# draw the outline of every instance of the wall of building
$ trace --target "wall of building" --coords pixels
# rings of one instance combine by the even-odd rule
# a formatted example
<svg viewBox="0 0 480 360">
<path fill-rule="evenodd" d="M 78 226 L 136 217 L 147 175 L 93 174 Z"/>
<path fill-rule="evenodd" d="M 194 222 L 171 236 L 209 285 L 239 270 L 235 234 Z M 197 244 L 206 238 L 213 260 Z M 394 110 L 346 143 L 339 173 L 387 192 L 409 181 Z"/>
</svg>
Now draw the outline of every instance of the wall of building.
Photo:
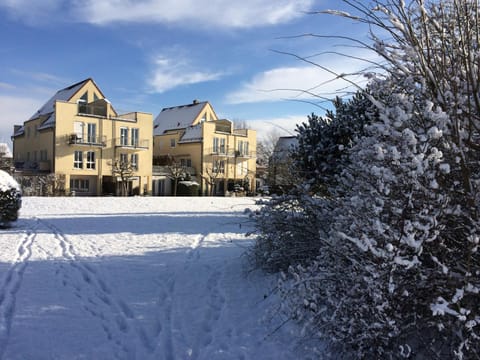
<svg viewBox="0 0 480 360">
<path fill-rule="evenodd" d="M 24 134 L 15 138 L 13 151 L 15 157 L 14 161 L 18 163 L 23 163 L 25 170 L 39 170 L 45 172 L 53 171 L 53 157 L 54 152 L 53 145 L 53 129 L 39 130 L 38 129 L 45 118 L 31 120 L 25 123 L 25 130 Z"/>
<path fill-rule="evenodd" d="M 89 195 L 101 195 L 103 180 L 115 181 L 112 177 L 112 166 L 120 157 L 121 152 L 127 154 L 130 160 L 132 154 L 138 155 L 138 169 L 134 173 L 132 184 L 139 194 L 150 193 L 152 188 L 153 124 L 152 114 L 138 112 L 119 116 L 108 101 L 102 100 L 103 96 L 93 82 L 89 81 L 75 94 L 69 102 L 57 101 L 54 106 L 56 119 L 55 128 L 35 132 L 31 129 L 38 128 L 45 119 L 45 116 L 25 123 L 25 135 L 14 138 L 14 152 L 17 160 L 24 159 L 28 156 L 33 157 L 34 151 L 39 155 L 40 149 L 46 149 L 46 156 L 53 161 L 50 170 L 58 174 L 65 175 L 66 193 L 71 193 L 70 180 L 76 181 L 77 184 L 88 181 L 90 189 Z M 133 127 L 138 129 L 138 144 L 134 146 L 130 141 L 127 146 L 120 146 L 121 127 L 127 128 L 129 138 Z M 95 124 L 96 128 L 95 138 L 91 144 L 89 139 L 77 139 L 87 136 L 88 124 Z M 81 169 L 74 166 L 74 155 L 76 150 L 83 153 L 83 165 Z M 87 93 L 87 104 L 96 100 L 97 108 L 80 107 L 78 102 L 84 99 Z M 94 166 L 87 167 L 87 152 L 93 152 L 95 156 Z M 83 135 L 79 128 L 79 123 L 83 123 Z"/>
</svg>

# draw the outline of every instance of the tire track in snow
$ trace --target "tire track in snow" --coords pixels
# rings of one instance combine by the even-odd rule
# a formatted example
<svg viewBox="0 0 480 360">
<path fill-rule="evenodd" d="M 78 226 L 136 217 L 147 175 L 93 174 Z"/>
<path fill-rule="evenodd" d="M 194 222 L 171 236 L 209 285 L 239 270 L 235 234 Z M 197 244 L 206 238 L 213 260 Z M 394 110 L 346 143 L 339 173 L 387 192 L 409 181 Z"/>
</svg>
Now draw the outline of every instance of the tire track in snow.
<svg viewBox="0 0 480 360">
<path fill-rule="evenodd" d="M 32 228 L 27 230 L 25 236 L 18 246 L 16 256 L 13 264 L 7 272 L 2 286 L 0 290 L 0 358 L 1 360 L 6 349 L 9 338 L 12 321 L 15 313 L 16 295 L 21 286 L 25 270 L 28 265 L 28 261 L 32 254 L 32 246 L 36 236 L 36 232 L 39 220 L 35 219 L 35 224 Z"/>
<path fill-rule="evenodd" d="M 140 358 L 136 355 L 153 352 L 154 347 L 151 340 L 141 326 L 137 323 L 133 312 L 125 302 L 115 296 L 108 285 L 92 266 L 80 261 L 73 245 L 61 231 L 51 223 L 42 220 L 43 224 L 50 230 L 58 242 L 61 249 L 63 258 L 67 262 L 60 264 L 61 272 L 63 276 L 63 285 L 73 287 L 75 294 L 82 302 L 84 310 L 99 321 L 107 339 L 111 342 L 115 349 L 114 354 L 117 359 L 131 359 Z M 137 348 L 135 340 L 137 337 L 142 348 Z"/>
</svg>

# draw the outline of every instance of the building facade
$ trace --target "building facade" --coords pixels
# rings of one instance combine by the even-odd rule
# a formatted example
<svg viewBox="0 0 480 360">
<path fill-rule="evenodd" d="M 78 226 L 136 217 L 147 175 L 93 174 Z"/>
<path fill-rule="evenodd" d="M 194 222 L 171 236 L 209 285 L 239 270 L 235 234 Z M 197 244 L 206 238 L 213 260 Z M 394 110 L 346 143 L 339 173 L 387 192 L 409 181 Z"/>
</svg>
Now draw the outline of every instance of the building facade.
<svg viewBox="0 0 480 360">
<path fill-rule="evenodd" d="M 54 174 L 63 181 L 65 194 L 86 195 L 97 195 L 142 194 L 151 192 L 152 177 L 152 153 L 153 119 L 152 114 L 137 112 L 119 114 L 105 97 L 93 80 L 89 78 L 59 91 L 50 99 L 29 119 L 20 126 L 15 126 L 12 138 L 13 146 L 13 156 L 16 172 L 33 175 L 44 174 Z"/>
<path fill-rule="evenodd" d="M 194 173 L 189 175 L 200 184 L 200 194 L 205 195 L 223 195 L 255 192 L 256 154 L 256 131 L 249 129 L 235 129 L 232 121 L 218 118 L 211 105 L 207 102 L 194 101 L 190 104 L 163 109 L 154 121 L 154 158 L 157 162 L 174 163 Z M 154 194 L 157 187 L 162 189 L 162 184 L 156 184 L 154 179 Z M 165 177 L 156 181 L 169 181 Z"/>
</svg>

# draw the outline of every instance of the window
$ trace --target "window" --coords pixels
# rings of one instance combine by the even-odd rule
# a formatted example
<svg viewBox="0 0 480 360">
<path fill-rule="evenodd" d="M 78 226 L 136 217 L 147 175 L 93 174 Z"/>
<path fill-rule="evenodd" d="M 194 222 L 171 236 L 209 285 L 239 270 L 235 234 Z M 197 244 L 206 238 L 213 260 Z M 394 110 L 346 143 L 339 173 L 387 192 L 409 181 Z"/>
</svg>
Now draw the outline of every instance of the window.
<svg viewBox="0 0 480 360">
<path fill-rule="evenodd" d="M 87 142 L 90 143 L 96 143 L 96 124 L 94 123 L 88 123 L 87 128 Z"/>
<path fill-rule="evenodd" d="M 214 173 L 225 173 L 225 161 L 223 160 L 215 160 L 213 170 Z"/>
<path fill-rule="evenodd" d="M 138 154 L 131 154 L 131 165 L 134 170 L 138 170 Z"/>
<path fill-rule="evenodd" d="M 88 94 L 88 92 L 86 92 L 78 99 L 77 104 L 78 102 L 78 113 L 83 114 L 87 113 Z"/>
<path fill-rule="evenodd" d="M 75 121 L 74 124 L 74 134 L 75 132 L 77 142 L 82 142 L 84 130 L 84 123 L 79 121 Z"/>
<path fill-rule="evenodd" d="M 192 167 L 192 164 L 191 159 L 180 159 L 180 165 L 183 167 Z"/>
<path fill-rule="evenodd" d="M 37 160 L 37 151 L 36 149 L 33 153 L 33 161 L 36 162 Z"/>
<path fill-rule="evenodd" d="M 47 150 L 40 150 L 40 161 L 46 161 L 47 159 Z"/>
<path fill-rule="evenodd" d="M 75 151 L 74 154 L 74 168 L 81 169 L 83 168 L 83 155 L 82 151 Z"/>
<path fill-rule="evenodd" d="M 238 151 L 240 155 L 248 155 L 249 153 L 249 145 L 247 141 L 239 141 L 238 144 Z"/>
<path fill-rule="evenodd" d="M 121 166 L 123 164 L 127 164 L 128 162 L 128 154 L 126 154 L 122 153 L 121 155 L 120 153 L 120 162 Z"/>
<path fill-rule="evenodd" d="M 248 175 L 248 161 L 242 161 L 237 164 L 237 175 L 240 176 L 244 176 Z"/>
<path fill-rule="evenodd" d="M 89 180 L 87 179 L 71 179 L 70 182 L 70 189 L 71 191 L 82 192 L 88 192 L 89 190 Z"/>
<path fill-rule="evenodd" d="M 223 154 L 225 154 L 226 150 L 225 152 L 225 138 L 221 138 L 220 141 L 220 147 L 219 152 Z"/>
<path fill-rule="evenodd" d="M 86 168 L 89 169 L 95 169 L 96 162 L 95 161 L 95 152 L 93 151 L 88 151 L 87 153 L 86 164 Z"/>
<path fill-rule="evenodd" d="M 124 145 L 124 146 L 128 145 L 128 128 L 123 128 L 123 126 L 120 130 L 120 145 Z"/>
<path fill-rule="evenodd" d="M 216 137 L 214 137 L 213 140 L 213 153 L 219 153 L 220 145 L 220 139 Z"/>
<path fill-rule="evenodd" d="M 27 152 L 27 159 L 25 160 L 30 161 L 30 152 Z"/>
<path fill-rule="evenodd" d="M 173 149 L 176 145 L 176 143 L 175 139 L 171 138 L 173 139 L 170 139 L 170 145 Z"/>
<path fill-rule="evenodd" d="M 135 147 L 137 147 L 139 143 L 139 129 L 137 128 L 132 128 L 131 131 L 131 145 Z"/>
</svg>

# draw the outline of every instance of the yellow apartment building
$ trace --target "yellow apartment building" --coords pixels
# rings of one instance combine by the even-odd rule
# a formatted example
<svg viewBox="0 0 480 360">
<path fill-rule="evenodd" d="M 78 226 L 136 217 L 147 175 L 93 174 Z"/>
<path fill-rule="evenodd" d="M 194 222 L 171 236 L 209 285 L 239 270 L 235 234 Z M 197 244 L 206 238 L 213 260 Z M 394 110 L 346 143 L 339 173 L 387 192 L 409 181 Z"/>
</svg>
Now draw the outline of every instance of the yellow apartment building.
<svg viewBox="0 0 480 360">
<path fill-rule="evenodd" d="M 190 104 L 179 106 L 164 108 L 154 121 L 154 159 L 168 159 L 188 169 L 193 169 L 193 177 L 200 185 L 201 195 L 223 195 L 237 193 L 255 193 L 256 153 L 256 131 L 249 129 L 235 129 L 232 121 L 224 119 L 219 119 L 209 102 L 200 102 L 195 100 Z M 159 188 L 166 188 L 162 182 L 168 180 L 154 177 L 153 188 L 153 194 L 159 194 Z"/>
<path fill-rule="evenodd" d="M 152 157 L 153 119 L 152 114 L 137 112 L 119 114 L 113 107 L 93 80 L 90 78 L 60 90 L 50 99 L 29 119 L 20 126 L 15 126 L 12 138 L 15 171 L 26 174 L 55 174 L 64 180 L 66 194 L 85 195 L 118 195 L 125 191 L 130 195 L 150 193 L 152 181 Z"/>
</svg>

